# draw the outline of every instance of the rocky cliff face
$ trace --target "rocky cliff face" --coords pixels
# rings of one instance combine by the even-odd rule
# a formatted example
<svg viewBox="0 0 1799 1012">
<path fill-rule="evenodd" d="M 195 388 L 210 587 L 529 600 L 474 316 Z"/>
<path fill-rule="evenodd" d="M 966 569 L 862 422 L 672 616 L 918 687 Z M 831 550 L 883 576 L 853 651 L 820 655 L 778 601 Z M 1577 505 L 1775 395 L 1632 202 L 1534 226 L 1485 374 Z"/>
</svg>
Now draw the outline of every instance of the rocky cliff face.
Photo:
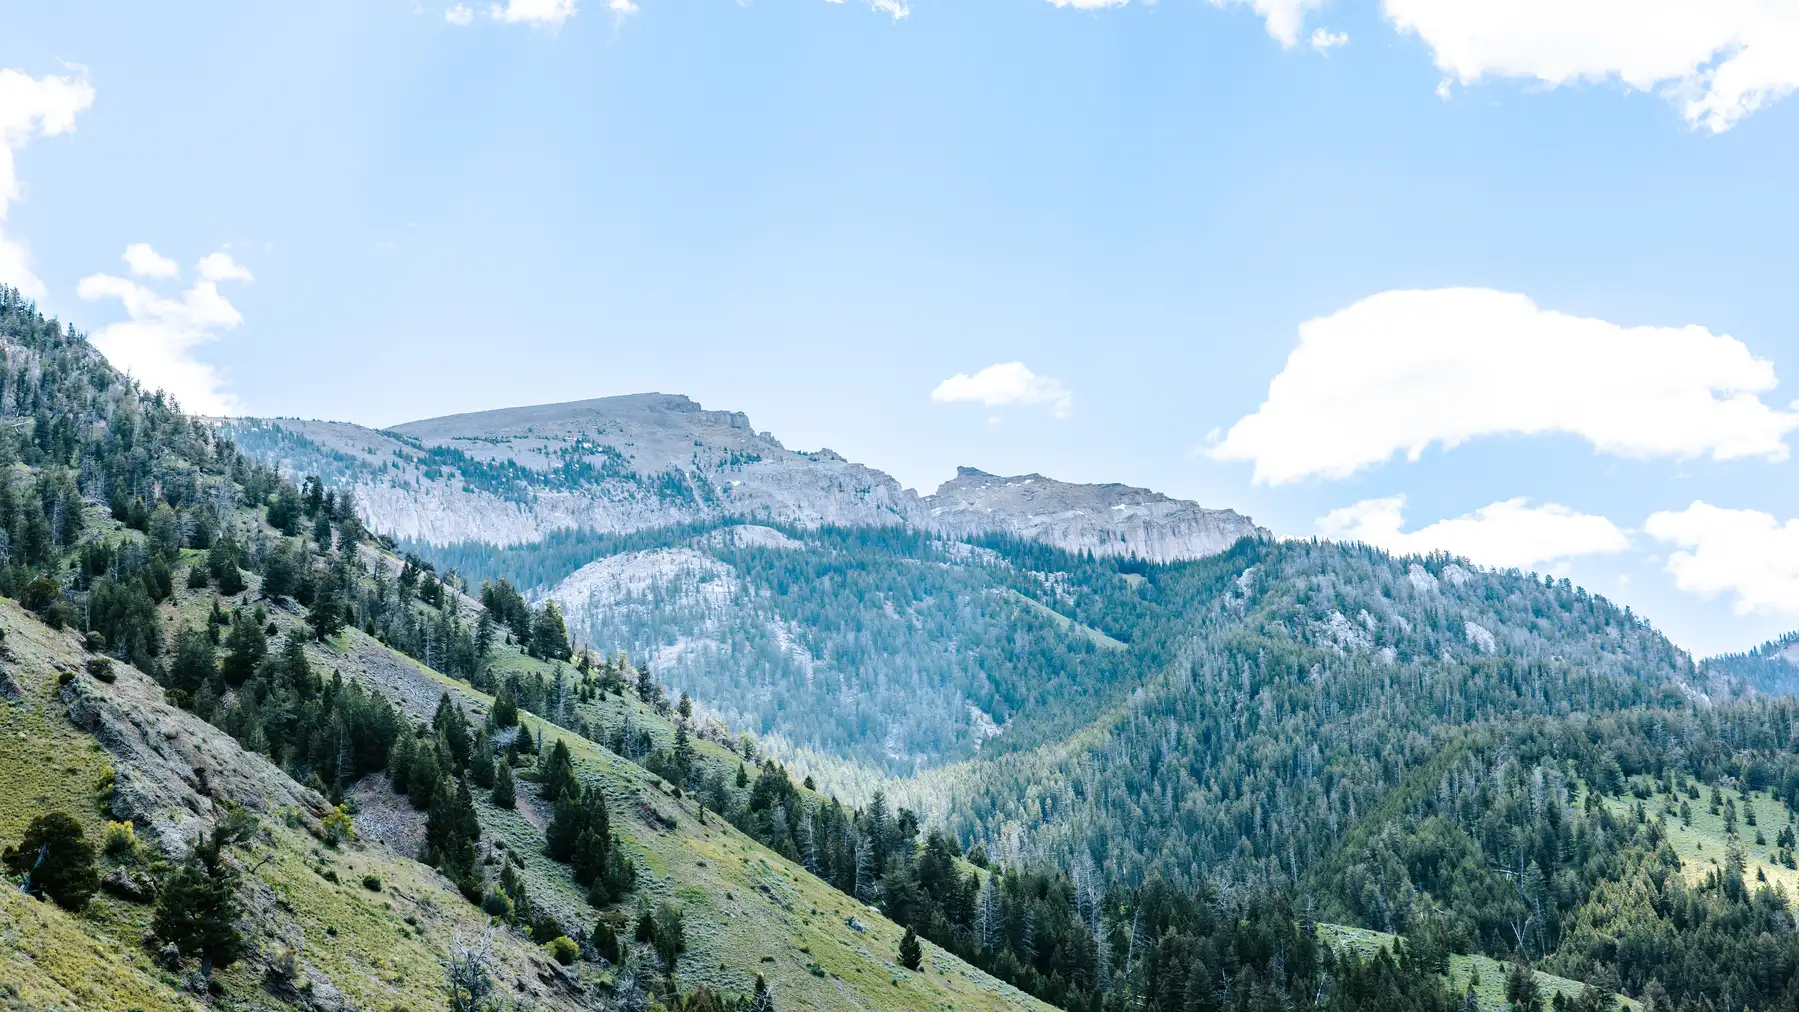
<svg viewBox="0 0 1799 1012">
<path fill-rule="evenodd" d="M 1267 536 L 1267 532 L 1233 510 L 1210 509 L 1148 490 L 1118 484 L 1082 485 L 1057 481 L 1035 474 L 1005 478 L 963 466 L 954 478 L 921 502 L 926 510 L 918 522 L 951 536 L 966 536 L 998 530 L 1077 552 L 1086 551 L 1102 556 L 1133 556 L 1156 562 L 1198 558 L 1221 552 L 1243 537 Z"/>
<path fill-rule="evenodd" d="M 1078 551 L 1168 561 L 1213 555 L 1243 536 L 1266 535 L 1246 517 L 1122 485 L 1076 485 L 1033 475 L 1003 478 L 965 467 L 933 495 L 921 497 L 881 471 L 846 460 L 831 450 L 789 451 L 770 433 L 756 431 L 742 412 L 708 411 L 681 395 L 642 394 L 448 416 L 377 431 L 345 423 L 249 419 L 224 422 L 244 449 L 299 474 L 321 474 L 330 484 L 353 488 L 372 530 L 438 545 L 472 540 L 503 546 L 537 541 L 553 531 L 572 528 L 618 533 L 723 517 L 817 525 L 910 525 L 956 537 L 1001 531 Z"/>
</svg>

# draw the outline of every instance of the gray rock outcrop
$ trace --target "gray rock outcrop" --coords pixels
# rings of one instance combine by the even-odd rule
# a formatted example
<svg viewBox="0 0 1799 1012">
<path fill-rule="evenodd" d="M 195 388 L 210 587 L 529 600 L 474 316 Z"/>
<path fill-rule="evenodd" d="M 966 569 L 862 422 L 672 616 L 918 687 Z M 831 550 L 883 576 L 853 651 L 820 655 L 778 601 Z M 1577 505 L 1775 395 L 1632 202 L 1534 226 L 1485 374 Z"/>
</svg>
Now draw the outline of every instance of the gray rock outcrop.
<svg viewBox="0 0 1799 1012">
<path fill-rule="evenodd" d="M 849 461 L 831 450 L 789 451 L 770 433 L 756 431 L 742 412 L 710 411 L 681 395 L 642 394 L 445 416 L 377 431 L 345 423 L 246 419 L 223 422 L 244 449 L 295 474 L 321 474 L 331 485 L 353 488 L 366 523 L 377 532 L 438 545 L 475 540 L 501 546 L 532 542 L 565 528 L 617 533 L 727 517 L 800 525 L 908 525 L 956 537 L 1003 532 L 1073 550 L 1167 562 L 1216 554 L 1242 537 L 1267 535 L 1246 517 L 1126 485 L 1075 485 L 1034 474 L 1007 478 L 964 467 L 932 495 L 919 496 L 882 471 Z"/>
</svg>

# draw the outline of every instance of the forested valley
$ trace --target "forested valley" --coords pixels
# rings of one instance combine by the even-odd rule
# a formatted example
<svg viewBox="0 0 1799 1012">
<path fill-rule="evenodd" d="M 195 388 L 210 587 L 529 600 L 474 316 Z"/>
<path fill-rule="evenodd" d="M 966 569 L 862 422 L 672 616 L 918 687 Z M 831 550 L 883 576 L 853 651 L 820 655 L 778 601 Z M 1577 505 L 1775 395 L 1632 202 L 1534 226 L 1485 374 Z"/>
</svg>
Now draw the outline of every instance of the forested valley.
<svg viewBox="0 0 1799 1012">
<path fill-rule="evenodd" d="M 1207 560 L 1165 565 L 1083 556 L 1003 537 L 948 543 L 893 529 L 697 526 L 639 534 L 565 566 L 677 549 L 711 560 L 724 596 L 692 598 L 673 576 L 579 616 L 506 554 L 398 545 L 364 529 L 354 495 L 319 476 L 284 474 L 110 369 L 73 333 L 5 290 L 0 388 L 0 593 L 7 597 L 5 774 L 57 803 L 12 792 L 0 810 L 11 918 L 32 917 L 57 945 L 30 974 L 7 962 L 0 977 L 15 1005 L 93 975 L 128 973 L 142 1008 L 308 1006 L 325 986 L 391 1007 L 709 1009 L 853 1007 L 1056 1007 L 1081 1010 L 1668 1009 L 1799 1009 L 1795 810 L 1799 805 L 1799 708 L 1728 667 L 1698 667 L 1636 616 L 1565 582 L 1343 544 L 1248 541 Z M 909 683 L 941 713 L 974 705 L 993 726 L 919 763 L 931 740 L 914 736 L 891 758 L 887 717 Z M 764 676 L 732 690 L 734 666 L 681 665 L 657 648 L 705 634 L 735 650 L 723 627 L 766 660 Z M 160 782 L 145 772 L 162 759 L 108 729 L 151 712 L 199 765 Z M 15 741 L 47 742 L 52 763 L 96 774 L 52 785 Z M 765 651 L 770 622 L 792 632 L 814 667 Z M 735 602 L 748 616 L 728 628 L 709 623 Z M 866 698 L 858 722 L 841 720 L 845 696 Z M 369 950 L 413 961 L 371 970 Z"/>
</svg>

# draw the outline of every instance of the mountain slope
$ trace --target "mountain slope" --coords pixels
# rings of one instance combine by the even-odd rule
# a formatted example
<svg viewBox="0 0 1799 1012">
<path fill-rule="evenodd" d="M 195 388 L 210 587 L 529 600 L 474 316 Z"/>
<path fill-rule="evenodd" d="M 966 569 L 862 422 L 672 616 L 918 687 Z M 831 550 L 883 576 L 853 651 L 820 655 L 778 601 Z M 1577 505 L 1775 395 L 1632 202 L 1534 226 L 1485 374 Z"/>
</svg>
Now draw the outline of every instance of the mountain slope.
<svg viewBox="0 0 1799 1012">
<path fill-rule="evenodd" d="M 79 337 L 0 288 L 0 546 L 0 725 L 0 842 L 56 830 L 46 812 L 63 811 L 114 883 L 94 899 L 52 892 L 69 910 L 19 895 L 22 884 L 62 881 L 91 858 L 61 836 L 8 857 L 0 1000 L 20 1008 L 296 1007 L 314 1009 L 442 1007 L 451 958 L 510 1004 L 553 1009 L 641 1008 L 653 999 L 696 1009 L 745 1007 L 760 975 L 784 1008 L 1042 1008 L 1041 1004 L 933 947 L 915 971 L 895 968 L 902 930 L 685 798 L 642 767 L 539 717 L 488 722 L 495 700 L 454 685 L 374 637 L 379 635 L 443 662 L 441 629 L 463 637 L 479 606 L 370 542 L 345 503 L 255 466 L 207 427 L 113 371 Z M 568 855 L 552 860 L 558 824 L 611 811 L 611 832 L 575 839 L 578 859 L 609 852 L 607 893 L 578 884 Z M 481 672 L 529 673 L 541 699 L 546 672 L 560 690 L 568 667 L 487 640 Z M 468 788 L 499 757 L 518 779 L 516 808 Z M 722 770 L 730 752 L 705 742 L 697 749 Z M 407 800 L 388 788 L 409 779 Z"/>
<path fill-rule="evenodd" d="M 1266 535 L 1244 516 L 1120 485 L 1073 485 L 1030 475 L 1004 479 L 964 467 L 932 496 L 920 497 L 880 471 L 847 461 L 831 450 L 789 451 L 769 432 L 757 433 L 742 412 L 707 411 L 680 395 L 640 394 L 576 402 L 499 410 L 422 420 L 378 432 L 346 423 L 288 420 L 229 420 L 226 428 L 243 449 L 296 475 L 318 474 L 331 485 L 354 488 L 372 530 L 436 546 L 467 542 L 504 546 L 532 542 L 563 529 L 618 533 L 724 518 L 816 525 L 904 525 L 947 534 L 1010 533 L 1072 550 L 1164 561 L 1213 554 L 1241 537 Z"/>
</svg>

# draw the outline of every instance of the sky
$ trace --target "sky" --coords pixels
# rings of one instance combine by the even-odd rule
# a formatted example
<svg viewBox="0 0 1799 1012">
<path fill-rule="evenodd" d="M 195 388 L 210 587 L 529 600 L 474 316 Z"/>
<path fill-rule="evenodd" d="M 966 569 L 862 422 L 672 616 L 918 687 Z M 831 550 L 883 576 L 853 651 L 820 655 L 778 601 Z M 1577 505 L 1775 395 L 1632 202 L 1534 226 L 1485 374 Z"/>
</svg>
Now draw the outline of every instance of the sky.
<svg viewBox="0 0 1799 1012">
<path fill-rule="evenodd" d="M 1244 512 L 1281 536 L 1347 538 L 1568 578 L 1635 609 L 1697 655 L 1745 648 L 1799 626 L 1799 269 L 1799 9 L 1787 0 L 982 0 L 511 0 L 493 5 L 366 0 L 280 5 L 10 2 L 0 14 L 0 276 L 85 332 L 112 361 L 202 412 L 331 418 L 378 426 L 453 412 L 656 390 L 745 413 L 794 448 L 830 447 L 928 492 L 960 466 L 1129 484 Z"/>
</svg>

